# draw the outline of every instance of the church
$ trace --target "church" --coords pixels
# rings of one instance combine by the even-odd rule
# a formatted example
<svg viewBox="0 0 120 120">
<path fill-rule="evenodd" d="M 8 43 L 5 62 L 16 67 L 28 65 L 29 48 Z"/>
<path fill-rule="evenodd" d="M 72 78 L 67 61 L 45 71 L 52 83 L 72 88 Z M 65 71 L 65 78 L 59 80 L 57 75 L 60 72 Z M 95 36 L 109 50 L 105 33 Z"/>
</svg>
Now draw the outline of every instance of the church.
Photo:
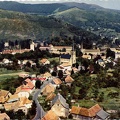
<svg viewBox="0 0 120 120">
<path fill-rule="evenodd" d="M 67 63 L 71 65 L 71 66 L 76 63 L 76 51 L 74 49 L 74 42 L 72 48 L 72 49 L 69 53 L 65 54 L 60 54 L 60 64 L 65 63 Z"/>
</svg>

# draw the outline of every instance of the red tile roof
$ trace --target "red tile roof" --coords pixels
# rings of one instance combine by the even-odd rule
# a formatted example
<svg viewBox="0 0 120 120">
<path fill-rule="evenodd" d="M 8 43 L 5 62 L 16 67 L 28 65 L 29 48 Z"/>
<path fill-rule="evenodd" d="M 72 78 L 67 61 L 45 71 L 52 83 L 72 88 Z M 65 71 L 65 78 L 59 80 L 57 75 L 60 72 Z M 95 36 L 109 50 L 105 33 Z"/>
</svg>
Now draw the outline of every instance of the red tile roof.
<svg viewBox="0 0 120 120">
<path fill-rule="evenodd" d="M 43 116 L 42 120 L 59 120 L 59 117 L 51 110 L 49 111 L 48 111 L 44 117 Z"/>
<path fill-rule="evenodd" d="M 99 112 L 102 108 L 97 104 L 95 105 L 89 109 L 90 116 L 95 116 L 97 112 Z"/>
<path fill-rule="evenodd" d="M 74 114 L 75 114 L 88 117 L 92 117 L 96 116 L 96 115 L 102 108 L 97 104 L 88 109 L 86 108 L 74 106 L 72 106 L 71 113 Z"/>
</svg>

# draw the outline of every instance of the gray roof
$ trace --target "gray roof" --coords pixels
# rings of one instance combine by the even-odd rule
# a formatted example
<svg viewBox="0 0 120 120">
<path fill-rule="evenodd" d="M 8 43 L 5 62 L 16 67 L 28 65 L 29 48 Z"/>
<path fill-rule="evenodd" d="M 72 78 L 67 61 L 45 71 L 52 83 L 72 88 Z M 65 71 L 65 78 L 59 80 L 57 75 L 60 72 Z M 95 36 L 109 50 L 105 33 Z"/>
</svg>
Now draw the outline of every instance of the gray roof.
<svg viewBox="0 0 120 120">
<path fill-rule="evenodd" d="M 52 107 L 57 101 L 58 100 L 61 102 L 62 106 L 68 109 L 69 109 L 69 105 L 66 103 L 66 99 L 60 94 L 58 93 L 56 97 L 52 100 Z"/>
<path fill-rule="evenodd" d="M 61 58 L 68 59 L 72 58 L 71 57 L 71 55 L 69 54 L 63 54 L 62 53 Z"/>
<path fill-rule="evenodd" d="M 102 109 L 97 113 L 97 116 L 101 118 L 103 120 L 104 120 L 110 115 Z"/>
</svg>

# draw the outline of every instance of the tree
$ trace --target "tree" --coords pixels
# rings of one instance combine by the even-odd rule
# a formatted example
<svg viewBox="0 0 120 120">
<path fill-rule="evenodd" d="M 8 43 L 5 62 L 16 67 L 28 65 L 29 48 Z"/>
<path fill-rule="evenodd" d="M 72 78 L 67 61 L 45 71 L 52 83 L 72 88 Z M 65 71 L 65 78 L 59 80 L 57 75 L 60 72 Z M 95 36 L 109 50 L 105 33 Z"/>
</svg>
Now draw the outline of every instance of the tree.
<svg viewBox="0 0 120 120">
<path fill-rule="evenodd" d="M 72 68 L 71 75 L 75 74 L 74 73 L 74 70 Z"/>
<path fill-rule="evenodd" d="M 31 63 L 28 61 L 26 64 L 27 67 L 31 67 Z"/>
<path fill-rule="evenodd" d="M 106 58 L 111 57 L 111 58 L 115 58 L 115 52 L 110 50 L 110 49 L 109 47 L 106 51 Z"/>
<path fill-rule="evenodd" d="M 102 91 L 99 96 L 97 101 L 99 102 L 103 102 L 104 98 L 104 93 Z"/>
<path fill-rule="evenodd" d="M 45 66 L 41 66 L 39 71 L 41 75 L 42 74 L 43 74 L 48 71 L 48 68 Z"/>
<path fill-rule="evenodd" d="M 60 79 L 63 78 L 63 71 L 61 70 L 58 71 L 58 76 Z"/>
<path fill-rule="evenodd" d="M 22 120 L 26 118 L 25 113 L 21 110 L 17 110 L 19 111 L 15 112 L 15 117 L 14 115 L 15 119 Z"/>
<path fill-rule="evenodd" d="M 35 84 L 35 88 L 38 89 L 40 89 L 41 85 L 42 85 L 41 82 L 42 81 L 37 80 Z"/>
<path fill-rule="evenodd" d="M 58 74 L 54 71 L 51 73 L 53 74 L 51 75 L 56 77 L 57 75 Z"/>
<path fill-rule="evenodd" d="M 32 106 L 29 111 L 28 115 L 31 119 L 29 120 L 32 120 L 36 113 L 36 106 L 37 108 L 35 101 L 33 101 L 32 104 Z"/>
<path fill-rule="evenodd" d="M 60 51 L 62 52 L 66 52 L 66 48 L 64 48 Z"/>
</svg>

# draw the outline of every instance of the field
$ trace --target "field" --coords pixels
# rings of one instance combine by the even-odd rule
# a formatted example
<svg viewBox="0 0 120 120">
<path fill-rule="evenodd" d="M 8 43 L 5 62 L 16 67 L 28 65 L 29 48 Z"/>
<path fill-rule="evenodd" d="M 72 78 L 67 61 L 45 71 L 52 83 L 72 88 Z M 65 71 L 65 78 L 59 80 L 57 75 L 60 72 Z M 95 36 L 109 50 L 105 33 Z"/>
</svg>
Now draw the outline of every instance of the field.
<svg viewBox="0 0 120 120">
<path fill-rule="evenodd" d="M 0 68 L 0 81 L 7 80 L 5 79 L 12 78 L 17 78 L 19 74 L 28 73 L 20 70 L 18 71 L 12 70 L 8 70 L 4 68 Z"/>
<path fill-rule="evenodd" d="M 99 94 L 103 92 L 104 93 L 103 98 L 104 100 L 101 102 L 97 102 L 97 101 L 93 99 L 89 100 L 84 100 L 86 99 L 76 101 L 75 105 L 77 106 L 81 106 L 84 107 L 89 108 L 94 105 L 96 104 L 100 104 L 99 105 L 107 110 L 111 109 L 116 110 L 118 110 L 120 107 L 120 96 L 119 89 L 114 87 L 110 87 L 108 88 L 103 88 L 99 90 Z M 76 86 L 76 94 L 78 94 L 78 89 Z M 116 94 L 115 96 L 115 93 L 119 93 L 118 97 Z"/>
</svg>

